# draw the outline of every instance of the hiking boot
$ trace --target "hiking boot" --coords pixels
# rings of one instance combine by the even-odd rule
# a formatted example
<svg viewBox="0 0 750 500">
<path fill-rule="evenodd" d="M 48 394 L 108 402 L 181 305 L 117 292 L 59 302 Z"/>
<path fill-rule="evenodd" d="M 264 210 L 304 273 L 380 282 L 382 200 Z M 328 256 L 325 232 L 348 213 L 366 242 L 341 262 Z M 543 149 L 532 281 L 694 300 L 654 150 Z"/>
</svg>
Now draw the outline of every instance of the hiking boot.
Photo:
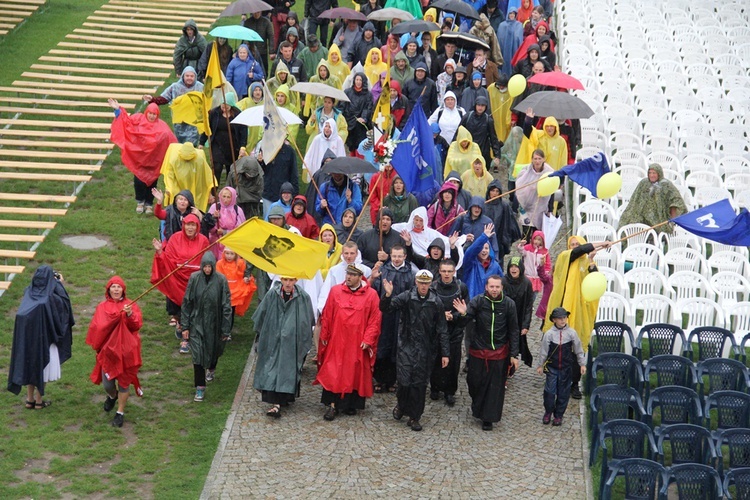
<svg viewBox="0 0 750 500">
<path fill-rule="evenodd" d="M 215 370 L 207 370 L 205 375 L 206 381 L 212 381 L 214 380 Z"/>
<path fill-rule="evenodd" d="M 552 422 L 552 426 L 561 426 L 563 418 L 561 417 L 555 417 Z"/>
<path fill-rule="evenodd" d="M 333 421 L 338 413 L 338 411 L 335 407 L 329 406 L 329 408 L 328 409 L 324 415 L 324 420 L 329 421 Z"/>
<path fill-rule="evenodd" d="M 550 423 L 552 416 L 552 414 L 550 413 L 545 413 L 543 417 L 542 422 L 544 425 L 548 425 Z"/>
<path fill-rule="evenodd" d="M 454 406 L 456 402 L 455 397 L 454 395 L 450 395 L 446 394 L 445 397 L 445 404 L 450 407 L 452 407 Z"/>
<path fill-rule="evenodd" d="M 435 390 L 431 390 L 430 393 L 430 399 L 434 401 L 440 399 L 440 391 Z"/>
<path fill-rule="evenodd" d="M 179 350 L 180 355 L 181 354 L 190 354 L 190 350 L 189 345 L 187 341 L 182 341 Z"/>
<path fill-rule="evenodd" d="M 112 426 L 120 428 L 123 426 L 124 420 L 124 414 L 117 412 L 114 417 L 114 418 L 112 422 Z"/>
<path fill-rule="evenodd" d="M 482 430 L 485 431 L 491 431 L 493 428 L 493 423 L 491 422 L 483 422 L 482 425 Z"/>
<path fill-rule="evenodd" d="M 103 408 L 105 412 L 109 412 L 113 409 L 116 404 L 118 399 L 116 398 L 111 398 L 108 394 L 104 403 Z"/>
<path fill-rule="evenodd" d="M 401 420 L 403 416 L 403 411 L 397 406 L 395 406 L 392 412 L 393 418 L 397 420 Z"/>
<path fill-rule="evenodd" d="M 413 431 L 417 431 L 418 432 L 422 430 L 423 429 L 419 421 L 417 420 L 413 420 L 410 426 Z"/>
<path fill-rule="evenodd" d="M 579 400 L 582 399 L 582 394 L 578 386 L 574 385 L 571 390 L 571 398 Z"/>
<path fill-rule="evenodd" d="M 205 387 L 197 387 L 194 399 L 195 402 L 202 402 L 204 399 L 205 391 Z"/>
</svg>

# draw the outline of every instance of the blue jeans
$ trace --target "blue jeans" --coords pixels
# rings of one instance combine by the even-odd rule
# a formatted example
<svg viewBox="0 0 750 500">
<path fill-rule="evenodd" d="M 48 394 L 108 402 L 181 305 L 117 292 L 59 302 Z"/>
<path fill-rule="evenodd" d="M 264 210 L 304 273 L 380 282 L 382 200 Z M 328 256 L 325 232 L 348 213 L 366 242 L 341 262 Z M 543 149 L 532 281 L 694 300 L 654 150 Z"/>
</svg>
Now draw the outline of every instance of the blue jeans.
<svg viewBox="0 0 750 500">
<path fill-rule="evenodd" d="M 545 385 L 543 394 L 545 413 L 552 413 L 555 418 L 562 418 L 567 408 L 570 396 L 572 382 L 571 377 L 571 370 L 567 368 L 560 370 L 547 365 L 547 369 Z"/>
</svg>

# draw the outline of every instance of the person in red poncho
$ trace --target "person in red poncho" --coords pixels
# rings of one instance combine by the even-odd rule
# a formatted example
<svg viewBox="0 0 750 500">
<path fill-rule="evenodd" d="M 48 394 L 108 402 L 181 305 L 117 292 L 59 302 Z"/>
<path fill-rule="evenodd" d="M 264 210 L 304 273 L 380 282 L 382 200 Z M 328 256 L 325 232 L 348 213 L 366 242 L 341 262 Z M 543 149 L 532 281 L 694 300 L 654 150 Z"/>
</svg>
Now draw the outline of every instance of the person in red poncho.
<svg viewBox="0 0 750 500">
<path fill-rule="evenodd" d="M 324 419 L 331 422 L 341 410 L 348 415 L 355 415 L 358 409 L 364 409 L 366 399 L 373 395 L 372 374 L 380 332 L 381 316 L 378 293 L 363 279 L 364 269 L 360 264 L 349 264 L 346 269 L 345 283 L 332 287 L 320 318 L 321 330 L 318 351 L 318 373 L 314 384 L 320 384 L 323 388 L 321 402 L 328 406 Z"/>
<path fill-rule="evenodd" d="M 130 385 L 134 385 L 136 394 L 141 397 L 142 392 L 138 378 L 138 372 L 142 364 L 141 351 L 141 342 L 139 331 L 143 323 L 141 311 L 137 303 L 126 303 L 126 285 L 119 276 L 114 276 L 108 282 L 105 289 L 105 300 L 97 306 L 88 330 L 86 341 L 96 352 L 96 363 L 90 377 L 95 384 L 102 384 L 107 394 L 103 407 L 106 412 L 111 411 L 117 402 L 118 409 L 112 422 L 113 426 L 122 427 L 124 420 L 124 410 L 130 394 Z"/>
<path fill-rule="evenodd" d="M 175 233 L 166 243 L 154 238 L 151 243 L 156 251 L 154 257 L 152 266 L 151 283 L 155 284 L 166 276 L 180 265 L 186 264 L 156 287 L 167 297 L 167 311 L 175 322 L 179 323 L 180 310 L 187 284 L 191 274 L 200 269 L 200 262 L 203 254 L 202 250 L 208 247 L 209 243 L 207 238 L 199 232 L 200 222 L 197 216 L 190 214 L 183 219 L 182 231 Z M 183 341 L 180 348 L 180 353 L 189 354 L 188 342 Z M 177 332 L 182 331 L 177 323 Z"/>
<path fill-rule="evenodd" d="M 169 126 L 163 121 L 159 119 L 160 113 L 158 105 L 152 103 L 147 106 L 145 113 L 137 113 L 131 116 L 116 100 L 111 98 L 107 101 L 114 110 L 115 119 L 112 123 L 110 141 L 121 148 L 121 161 L 134 175 L 134 190 L 137 203 L 136 212 L 151 214 L 153 210 L 153 195 L 151 191 L 156 186 L 163 160 L 169 144 L 178 142 Z"/>
</svg>

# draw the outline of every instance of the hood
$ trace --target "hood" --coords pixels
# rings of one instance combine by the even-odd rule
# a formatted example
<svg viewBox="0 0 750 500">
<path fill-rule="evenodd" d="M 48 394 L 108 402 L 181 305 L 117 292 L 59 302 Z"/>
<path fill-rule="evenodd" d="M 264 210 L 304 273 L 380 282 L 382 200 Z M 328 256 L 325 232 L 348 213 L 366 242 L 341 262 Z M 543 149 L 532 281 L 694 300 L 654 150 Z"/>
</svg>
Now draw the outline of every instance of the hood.
<svg viewBox="0 0 750 500">
<path fill-rule="evenodd" d="M 472 196 L 468 207 L 467 210 L 470 214 L 471 208 L 475 207 L 479 207 L 482 211 L 483 213 L 485 202 L 485 200 L 480 196 Z M 481 212 L 480 215 L 481 217 Z"/>
<path fill-rule="evenodd" d="M 191 208 L 195 206 L 194 198 L 190 190 L 184 189 L 186 190 L 181 190 L 177 195 L 180 195 L 184 197 L 188 200 L 189 205 L 188 206 L 188 210 L 189 212 Z M 175 209 L 177 209 L 176 204 L 176 195 L 173 201 L 172 204 Z"/>
<path fill-rule="evenodd" d="M 354 75 L 352 81 L 352 87 L 350 88 L 354 89 L 354 77 L 355 79 L 357 75 L 362 77 L 362 90 L 360 91 L 369 91 L 368 86 L 368 79 L 366 75 L 363 71 L 357 71 Z"/>
<path fill-rule="evenodd" d="M 505 273 L 505 277 L 509 280 L 508 281 L 514 284 L 522 282 L 525 278 L 525 272 L 524 261 L 523 257 L 519 256 L 512 256 L 508 264 L 508 272 Z M 519 268 L 520 273 L 518 278 L 513 278 L 510 273 L 509 270 L 511 266 L 515 266 Z"/>
<path fill-rule="evenodd" d="M 275 217 L 280 217 L 285 219 L 286 217 L 286 213 L 284 209 L 280 206 L 276 205 L 271 208 L 268 215 L 268 219 L 270 220 L 270 218 Z"/>
<path fill-rule="evenodd" d="M 321 164 L 321 168 L 324 165 L 327 159 L 333 159 L 337 158 L 336 154 L 329 148 L 325 150 Z M 338 133 L 337 130 L 336 133 Z"/>
<path fill-rule="evenodd" d="M 230 202 L 228 206 L 235 205 L 236 203 L 237 197 L 237 193 L 235 189 L 231 187 L 228 186 L 223 188 L 218 192 L 221 196 L 221 192 L 225 191 L 225 190 L 229 192 L 231 196 L 231 198 Z"/>
<path fill-rule="evenodd" d="M 403 182 L 403 180 L 399 175 L 395 175 L 392 179 L 388 194 L 389 196 L 393 197 L 397 196 L 395 192 L 394 187 L 395 182 L 397 179 Z M 404 197 L 408 194 L 404 184 L 404 191 L 402 195 L 400 196 Z"/>
<path fill-rule="evenodd" d="M 396 90 L 398 98 L 402 98 L 402 89 L 400 83 L 396 80 L 390 80 L 389 85 L 390 88 Z"/>
<path fill-rule="evenodd" d="M 570 244 L 573 240 L 577 240 L 580 245 L 583 245 L 587 243 L 586 239 L 583 237 L 577 235 L 573 235 L 568 238 L 567 243 L 567 248 L 570 249 Z"/>
<path fill-rule="evenodd" d="M 195 37 L 198 37 L 199 33 L 198 28 L 196 22 L 192 19 L 188 19 L 184 24 L 182 30 L 183 35 L 187 36 L 187 28 L 193 28 L 195 35 Z"/>
<path fill-rule="evenodd" d="M 506 16 L 506 20 L 510 21 L 510 14 L 512 13 L 516 14 L 516 18 L 519 10 L 515 7 L 513 7 L 508 9 L 508 12 Z M 515 19 L 514 20 L 515 22 Z"/>
<path fill-rule="evenodd" d="M 488 172 L 486 168 L 486 163 L 484 159 L 481 155 L 478 155 L 472 160 L 471 165 L 471 171 L 474 176 L 477 177 L 473 170 L 473 164 L 478 160 L 481 162 L 482 166 L 482 173 L 480 177 L 485 177 L 483 176 L 488 175 Z"/>
<path fill-rule="evenodd" d="M 427 254 L 429 257 L 431 248 L 436 247 L 438 247 L 442 252 L 441 261 L 445 256 L 446 251 L 445 244 L 445 243 L 443 239 L 439 237 L 436 237 L 429 245 L 427 248 Z"/>
<path fill-rule="evenodd" d="M 331 75 L 331 71 L 329 62 L 325 59 L 321 59 L 318 64 L 316 68 L 316 72 L 315 74 L 319 79 L 320 77 L 319 71 L 321 67 L 323 67 L 327 69 L 328 75 L 327 80 Z"/>
<path fill-rule="evenodd" d="M 38 298 L 50 295 L 54 289 L 56 280 L 54 276 L 54 271 L 49 265 L 43 265 L 36 269 L 31 282 L 28 288 L 28 292 L 31 297 Z"/>
<path fill-rule="evenodd" d="M 538 31 L 540 27 L 544 27 L 546 29 L 545 34 L 549 33 L 550 31 L 549 26 L 547 23 L 547 22 L 540 20 L 537 24 L 535 31 L 535 32 L 539 37 Z"/>
<path fill-rule="evenodd" d="M 201 270 L 206 265 L 210 265 L 212 269 L 211 276 L 216 269 L 216 258 L 212 251 L 206 251 L 201 259 Z"/>
<path fill-rule="evenodd" d="M 197 225 L 198 231 L 199 232 L 195 234 L 199 234 L 200 228 L 201 227 L 200 220 L 197 216 L 191 213 L 189 214 L 183 218 L 181 231 L 182 230 L 184 234 L 185 232 L 185 228 L 186 224 L 191 223 L 191 222 Z M 185 236 L 187 236 L 186 233 Z M 207 252 L 210 253 L 212 252 Z"/>
<path fill-rule="evenodd" d="M 344 64 L 341 56 L 341 52 L 339 47 L 338 45 L 334 43 L 329 49 L 328 54 L 328 61 L 329 65 L 333 64 L 331 61 L 331 55 L 335 53 L 338 56 L 339 62 L 335 64 Z"/>
<path fill-rule="evenodd" d="M 261 90 L 263 89 L 263 85 L 259 82 L 253 82 L 250 87 L 249 94 L 249 96 L 252 96 L 253 92 L 254 92 L 255 88 L 260 88 Z M 262 96 L 261 99 L 262 101 Z"/>
<path fill-rule="evenodd" d="M 394 65 L 395 67 L 395 62 L 399 60 L 403 60 L 407 62 L 407 65 L 409 61 L 407 57 L 404 53 L 405 52 L 399 51 L 401 52 L 396 53 L 394 57 Z"/>
<path fill-rule="evenodd" d="M 456 142 L 460 151 L 466 154 L 471 148 L 471 144 L 473 140 L 472 134 L 463 126 L 459 126 L 456 138 Z M 462 147 L 462 143 L 467 140 L 471 143 L 466 148 Z"/>
<path fill-rule="evenodd" d="M 550 116 L 545 119 L 543 126 L 544 127 L 546 133 L 546 127 L 551 125 L 555 127 L 555 134 L 552 136 L 555 137 L 559 136 L 559 125 L 555 117 Z"/>
<path fill-rule="evenodd" d="M 531 239 L 528 243 L 533 245 L 533 241 L 536 237 L 540 237 L 542 240 L 542 245 L 545 249 L 546 247 L 546 241 L 545 237 L 544 232 L 540 230 L 537 230 L 533 232 Z"/>
<path fill-rule="evenodd" d="M 288 37 L 291 35 L 296 37 L 299 38 L 299 34 L 297 28 L 295 27 L 289 27 L 286 35 Z"/>
<path fill-rule="evenodd" d="M 353 216 L 355 223 L 357 220 L 357 215 L 356 211 L 352 208 L 348 207 L 349 208 L 344 209 L 342 213 L 342 222 L 341 224 L 343 228 L 343 214 L 345 214 L 347 212 L 351 212 Z M 351 226 L 346 227 L 349 228 L 351 228 Z"/>
<path fill-rule="evenodd" d="M 415 64 L 414 67 L 415 72 L 421 69 L 425 71 L 426 73 L 425 79 L 427 78 L 429 74 L 428 69 L 425 63 L 421 61 Z"/>
<path fill-rule="evenodd" d="M 381 49 L 376 47 L 372 47 L 368 52 L 365 61 L 365 67 L 376 65 L 383 63 L 383 59 Z M 373 64 L 371 59 L 374 52 L 378 54 L 378 62 Z"/>
<path fill-rule="evenodd" d="M 155 113 L 157 117 L 157 121 L 160 117 L 160 111 L 159 106 L 155 103 L 149 103 L 144 112 L 144 114 L 151 113 Z"/>
<path fill-rule="evenodd" d="M 437 9 L 433 7 L 429 7 L 425 12 L 423 16 L 423 20 L 428 21 L 428 16 L 432 16 L 431 22 L 435 22 L 436 23 L 438 22 Z"/>
<path fill-rule="evenodd" d="M 307 209 L 307 201 L 305 196 L 303 195 L 298 195 L 293 198 L 292 205 L 293 206 L 296 204 L 301 203 L 303 206 L 305 210 L 303 212 L 301 216 L 297 217 L 294 213 L 294 211 L 289 212 L 292 213 L 296 218 L 304 217 L 305 214 Z"/>
<path fill-rule="evenodd" d="M 389 217 L 392 222 L 394 217 L 392 212 L 389 207 L 384 207 L 379 211 L 378 218 L 378 222 L 379 222 L 381 218 L 385 216 Z"/>
<path fill-rule="evenodd" d="M 463 182 L 458 172 L 454 170 L 453 170 L 447 175 L 445 180 L 447 181 L 451 179 L 455 179 L 459 184 L 459 188 L 457 189 L 461 190 L 463 187 Z"/>
<path fill-rule="evenodd" d="M 282 81 L 279 78 L 279 74 L 281 73 L 285 73 L 289 76 L 287 76 L 287 81 L 289 78 L 290 72 L 288 67 L 284 62 L 282 59 L 278 59 L 278 64 L 276 69 L 275 76 L 278 81 Z"/>
<path fill-rule="evenodd" d="M 194 87 L 195 83 L 191 86 L 187 85 L 185 81 L 184 80 L 184 75 L 189 72 L 191 72 L 197 76 L 197 72 L 193 66 L 187 65 L 183 70 L 180 80 L 182 84 L 183 85 L 187 88 L 190 89 Z M 195 81 L 197 82 L 197 77 Z"/>
<path fill-rule="evenodd" d="M 658 180 L 657 182 L 662 180 L 664 178 L 663 173 L 663 169 L 660 164 L 656 163 L 653 163 L 648 166 L 648 170 L 654 170 L 658 175 Z"/>
<path fill-rule="evenodd" d="M 289 193 L 294 194 L 294 189 L 293 185 L 289 182 L 283 182 L 281 186 L 280 191 L 280 195 L 284 193 Z"/>
<path fill-rule="evenodd" d="M 443 66 L 443 70 L 448 67 L 446 66 L 451 66 L 454 68 L 454 72 L 457 66 L 457 65 L 454 59 L 452 58 L 448 58 L 445 62 Z"/>
<path fill-rule="evenodd" d="M 322 236 L 325 231 L 329 231 L 333 234 L 334 238 L 334 248 L 339 244 L 337 234 L 335 229 L 331 224 L 327 223 L 325 223 L 320 229 L 318 240 L 322 242 Z"/>
<path fill-rule="evenodd" d="M 541 50 L 539 45 L 536 43 L 534 43 L 529 46 L 527 50 L 527 56 L 532 50 L 536 50 L 539 54 L 541 54 Z"/>
<path fill-rule="evenodd" d="M 375 35 L 376 31 L 374 24 L 370 21 L 367 21 L 363 27 L 362 31 L 364 32 L 369 30 L 370 31 L 373 33 L 373 37 Z"/>
<path fill-rule="evenodd" d="M 423 221 L 423 227 L 427 227 L 428 220 L 427 215 L 427 209 L 423 206 L 419 206 L 411 212 L 408 221 L 407 226 L 409 230 L 413 230 L 413 221 L 416 216 L 420 217 Z"/>
<path fill-rule="evenodd" d="M 109 294 L 109 288 L 114 284 L 120 285 L 123 289 L 123 299 L 127 298 L 126 297 L 126 286 L 124 282 L 121 277 L 116 275 L 111 278 L 107 283 L 105 287 L 105 299 L 111 299 L 111 296 Z"/>
<path fill-rule="evenodd" d="M 456 197 L 457 195 L 457 190 L 455 186 L 451 182 L 445 181 L 441 187 L 437 195 L 438 200 L 441 200 L 442 193 L 447 191 L 451 191 L 453 195 L 453 199 L 452 203 L 457 203 Z"/>
<path fill-rule="evenodd" d="M 543 42 L 547 42 L 549 44 L 548 51 L 551 49 L 551 38 L 550 36 L 545 34 L 545 35 L 540 36 L 538 39 L 538 43 L 540 46 L 541 49 L 541 45 Z"/>
<path fill-rule="evenodd" d="M 285 105 L 287 107 L 290 103 L 290 93 L 289 86 L 286 84 L 282 84 L 276 89 L 275 94 L 276 94 L 280 93 L 284 94 L 286 98 Z"/>
<path fill-rule="evenodd" d="M 456 96 L 454 92 L 450 90 L 449 90 L 445 92 L 443 100 L 444 99 L 451 97 L 455 100 L 457 100 Z M 457 106 L 457 102 L 456 104 L 455 108 Z M 467 131 L 468 133 L 468 130 Z"/>
<path fill-rule="evenodd" d="M 482 30 L 483 31 L 491 27 L 491 25 L 489 19 L 484 13 L 480 14 L 480 18 L 477 22 L 476 20 L 475 26 Z"/>
<path fill-rule="evenodd" d="M 338 128 L 336 122 L 333 118 L 329 118 L 325 120 L 324 125 L 327 124 L 331 127 L 331 134 L 327 139 L 321 131 L 321 135 L 323 138 L 323 140 L 330 141 L 335 141 L 338 137 Z M 328 147 L 327 150 L 331 150 Z M 324 158 L 325 160 L 325 155 Z"/>
<path fill-rule="evenodd" d="M 503 192 L 502 185 L 499 179 L 495 179 L 489 183 L 486 193 L 485 199 L 488 200 L 490 197 L 490 190 L 494 188 L 499 189 L 501 195 Z"/>
</svg>

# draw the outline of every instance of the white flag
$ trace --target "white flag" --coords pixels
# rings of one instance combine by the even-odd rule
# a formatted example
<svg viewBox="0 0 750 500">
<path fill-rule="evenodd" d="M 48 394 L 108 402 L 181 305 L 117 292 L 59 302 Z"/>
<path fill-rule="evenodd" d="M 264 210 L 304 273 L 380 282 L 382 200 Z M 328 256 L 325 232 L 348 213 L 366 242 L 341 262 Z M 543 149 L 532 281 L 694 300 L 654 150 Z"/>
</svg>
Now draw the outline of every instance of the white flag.
<svg viewBox="0 0 750 500">
<path fill-rule="evenodd" d="M 264 81 L 264 130 L 260 145 L 263 155 L 263 161 L 267 163 L 271 162 L 275 157 L 281 148 L 287 135 L 287 125 L 282 118 L 278 109 L 275 103 L 274 96 L 272 95 Z"/>
</svg>

